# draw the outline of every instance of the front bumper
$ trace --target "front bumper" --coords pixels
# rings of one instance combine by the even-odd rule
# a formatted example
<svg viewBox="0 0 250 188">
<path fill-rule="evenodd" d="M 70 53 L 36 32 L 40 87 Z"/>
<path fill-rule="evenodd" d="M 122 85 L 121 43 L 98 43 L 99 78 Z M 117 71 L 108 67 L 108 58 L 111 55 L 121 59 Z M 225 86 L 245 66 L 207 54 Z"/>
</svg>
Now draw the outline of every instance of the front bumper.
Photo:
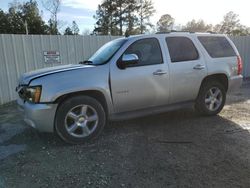
<svg viewBox="0 0 250 188">
<path fill-rule="evenodd" d="M 243 80 L 243 76 L 241 75 L 236 75 L 238 76 L 234 76 L 229 79 L 228 90 L 228 92 L 231 92 L 236 90 L 239 89 L 242 84 Z"/>
<path fill-rule="evenodd" d="M 19 98 L 17 101 L 19 110 L 23 112 L 24 117 L 24 121 L 29 125 L 37 129 L 42 132 L 53 132 L 54 130 L 54 122 L 57 106 L 59 104 L 33 104 L 28 102 L 24 102 L 23 100 Z"/>
</svg>

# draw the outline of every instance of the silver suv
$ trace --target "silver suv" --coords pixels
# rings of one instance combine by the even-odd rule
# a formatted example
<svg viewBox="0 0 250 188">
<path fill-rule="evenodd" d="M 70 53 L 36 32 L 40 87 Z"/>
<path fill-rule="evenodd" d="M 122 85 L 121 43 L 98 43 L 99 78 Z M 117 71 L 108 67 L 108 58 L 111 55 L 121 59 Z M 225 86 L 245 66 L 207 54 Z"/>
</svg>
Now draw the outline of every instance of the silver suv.
<svg viewBox="0 0 250 188">
<path fill-rule="evenodd" d="M 16 89 L 19 95 L 18 104 L 24 112 L 24 119 L 26 123 L 43 132 L 55 132 L 65 141 L 71 143 L 81 143 L 98 136 L 108 120 L 119 120 L 143 116 L 189 106 L 194 106 L 197 112 L 204 115 L 216 115 L 221 111 L 225 103 L 227 92 L 240 86 L 242 82 L 242 61 L 236 48 L 232 42 L 227 36 L 215 34 L 181 33 L 174 32 L 149 35 L 144 35 L 122 38 L 109 42 L 103 46 L 89 59 L 77 65 L 69 65 L 43 69 L 27 73 L 22 76 Z"/>
</svg>

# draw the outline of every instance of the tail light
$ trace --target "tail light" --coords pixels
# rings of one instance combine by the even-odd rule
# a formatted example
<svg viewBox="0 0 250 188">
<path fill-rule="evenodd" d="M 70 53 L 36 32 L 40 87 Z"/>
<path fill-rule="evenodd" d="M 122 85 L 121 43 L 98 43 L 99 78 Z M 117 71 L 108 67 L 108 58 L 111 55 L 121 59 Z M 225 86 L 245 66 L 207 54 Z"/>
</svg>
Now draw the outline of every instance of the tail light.
<svg viewBox="0 0 250 188">
<path fill-rule="evenodd" d="M 238 70 L 237 73 L 238 75 L 242 74 L 243 67 L 243 63 L 241 58 L 238 54 L 237 59 Z"/>
</svg>

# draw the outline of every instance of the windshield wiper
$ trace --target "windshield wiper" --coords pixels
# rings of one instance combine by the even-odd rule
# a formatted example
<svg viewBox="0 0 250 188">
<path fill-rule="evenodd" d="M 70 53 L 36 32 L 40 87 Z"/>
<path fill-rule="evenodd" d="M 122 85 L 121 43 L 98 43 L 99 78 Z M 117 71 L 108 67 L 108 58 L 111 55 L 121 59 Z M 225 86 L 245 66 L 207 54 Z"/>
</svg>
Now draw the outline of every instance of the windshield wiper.
<svg viewBox="0 0 250 188">
<path fill-rule="evenodd" d="M 82 62 L 79 62 L 79 64 L 92 65 L 93 65 L 93 62 L 88 60 L 86 60 Z"/>
</svg>

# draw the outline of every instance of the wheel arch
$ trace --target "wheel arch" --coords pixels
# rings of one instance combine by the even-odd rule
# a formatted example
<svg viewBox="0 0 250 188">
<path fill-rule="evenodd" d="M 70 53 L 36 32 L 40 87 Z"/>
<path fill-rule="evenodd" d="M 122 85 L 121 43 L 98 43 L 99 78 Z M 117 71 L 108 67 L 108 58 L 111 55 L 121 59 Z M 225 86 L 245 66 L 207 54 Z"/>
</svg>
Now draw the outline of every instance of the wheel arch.
<svg viewBox="0 0 250 188">
<path fill-rule="evenodd" d="M 202 80 L 200 88 L 201 88 L 203 84 L 212 80 L 215 80 L 219 82 L 224 86 L 225 86 L 225 89 L 227 92 L 228 88 L 228 82 L 229 80 L 227 75 L 223 73 L 218 73 L 216 74 L 212 74 L 207 76 Z"/>
<path fill-rule="evenodd" d="M 195 101 L 195 108 L 197 112 L 203 115 L 215 115 L 219 113 L 223 108 L 225 103 L 226 97 L 226 93 L 228 89 L 228 78 L 226 74 L 211 74 L 213 75 L 209 75 L 203 79 L 201 84 L 200 89 Z M 218 109 L 215 109 L 215 111 L 208 110 L 205 106 L 205 101 L 204 97 L 206 96 L 207 89 L 210 89 L 215 83 L 219 83 L 218 85 L 222 86 L 220 87 L 224 86 L 222 93 L 222 94 L 224 97 L 222 99 L 222 103 L 220 103 L 220 105 Z"/>
<path fill-rule="evenodd" d="M 85 90 L 87 91 L 83 91 L 68 93 L 63 95 L 57 98 L 57 99 L 53 102 L 58 103 L 56 111 L 56 113 L 54 121 L 54 133 L 56 133 L 61 139 L 70 144 L 74 144 L 83 143 L 91 139 L 95 138 L 100 134 L 106 123 L 107 114 L 106 112 L 107 106 L 104 94 L 102 92 L 95 90 Z M 71 101 L 74 103 L 73 106 L 79 104 L 81 98 L 87 100 L 86 104 L 88 100 L 91 101 L 90 103 L 97 105 L 95 110 L 99 109 L 100 114 L 98 114 L 98 118 L 102 118 L 101 119 L 97 121 L 97 128 L 90 134 L 84 137 L 79 138 L 74 136 L 75 135 L 70 135 L 64 125 L 65 121 L 62 117 L 66 118 L 65 117 L 65 112 L 68 112 L 69 107 L 72 107 L 72 103 L 69 102 Z M 100 109 L 100 105 L 104 107 Z M 76 97 L 76 99 L 75 100 L 72 98 Z M 64 101 L 68 101 L 65 104 Z M 61 104 L 63 106 L 60 108 Z M 92 100 L 90 100 L 91 96 Z M 74 100 L 69 100 L 72 99 Z M 100 104 L 97 103 L 99 102 Z M 64 107 L 66 108 L 61 108 Z"/>
<path fill-rule="evenodd" d="M 97 90 L 86 90 L 84 91 L 79 91 L 67 93 L 60 96 L 55 99 L 54 103 L 58 103 L 58 107 L 57 108 L 59 107 L 62 102 L 70 98 L 78 96 L 87 96 L 91 97 L 95 99 L 99 102 L 100 102 L 104 109 L 106 113 L 107 116 L 109 112 L 109 110 L 106 97 L 105 96 L 101 91 Z"/>
</svg>

